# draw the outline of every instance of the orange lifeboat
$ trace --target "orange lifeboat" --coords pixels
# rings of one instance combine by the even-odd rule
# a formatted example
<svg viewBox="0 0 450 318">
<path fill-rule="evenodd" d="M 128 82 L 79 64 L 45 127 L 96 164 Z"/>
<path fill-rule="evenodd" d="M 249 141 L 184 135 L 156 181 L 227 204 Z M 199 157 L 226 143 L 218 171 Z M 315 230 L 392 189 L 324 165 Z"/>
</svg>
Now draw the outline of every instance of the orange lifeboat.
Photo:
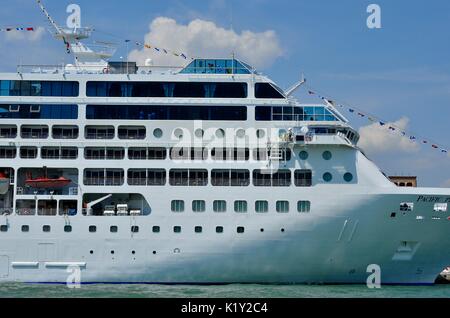
<svg viewBox="0 0 450 318">
<path fill-rule="evenodd" d="M 49 178 L 45 175 L 44 177 L 32 178 L 32 177 L 31 173 L 29 173 L 25 182 L 26 185 L 33 188 L 42 188 L 47 189 L 56 188 L 60 188 L 64 187 L 68 185 L 73 181 L 69 179 L 61 176 L 62 177 L 54 178 Z"/>
</svg>

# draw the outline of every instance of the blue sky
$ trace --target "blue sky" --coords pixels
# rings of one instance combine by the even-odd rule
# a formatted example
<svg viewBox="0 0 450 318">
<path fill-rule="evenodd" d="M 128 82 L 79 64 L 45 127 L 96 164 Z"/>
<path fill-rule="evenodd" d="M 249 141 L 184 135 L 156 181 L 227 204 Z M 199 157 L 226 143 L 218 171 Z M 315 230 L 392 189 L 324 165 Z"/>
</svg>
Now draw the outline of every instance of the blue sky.
<svg viewBox="0 0 450 318">
<path fill-rule="evenodd" d="M 107 0 L 88 1 L 44 0 L 44 4 L 57 21 L 63 24 L 67 16 L 65 9 L 68 4 L 75 2 L 82 7 L 82 25 L 94 25 L 100 38 L 108 33 L 124 38 L 141 41 L 149 31 L 149 24 L 159 17 L 173 18 L 180 25 L 186 25 L 196 19 L 213 22 L 217 27 L 228 29 L 232 26 L 237 35 L 247 30 L 257 33 L 271 30 L 275 32 L 280 52 L 261 69 L 283 87 L 288 87 L 304 73 L 311 87 L 327 96 L 377 115 L 386 120 L 394 122 L 407 117 L 407 130 L 450 147 L 450 20 L 450 2 L 445 0 L 426 1 L 348 0 L 337 1 L 325 0 L 272 1 L 268 0 L 192 0 L 188 1 L 174 0 Z M 450 158 L 427 147 L 410 150 L 395 146 L 396 139 L 388 140 L 389 136 L 379 135 L 387 141 L 365 150 L 372 159 L 388 174 L 407 174 L 418 175 L 420 186 L 450 186 Z M 0 34 L 0 70 L 14 72 L 17 62 L 44 64 L 58 63 L 64 60 L 69 61 L 61 44 L 54 40 L 47 32 L 37 40 L 7 38 L 5 34 Z M 15 0 L 2 3 L 0 14 L 0 26 L 48 26 L 34 0 Z M 377 3 L 381 8 L 382 28 L 375 30 L 366 27 L 367 14 L 366 9 L 370 3 Z M 369 124 L 350 115 L 345 114 L 357 128 Z M 297 94 L 299 100 L 318 102 L 303 92 Z M 126 56 L 125 45 L 121 46 L 116 56 Z M 191 52 L 199 56 L 203 52 Z"/>
</svg>

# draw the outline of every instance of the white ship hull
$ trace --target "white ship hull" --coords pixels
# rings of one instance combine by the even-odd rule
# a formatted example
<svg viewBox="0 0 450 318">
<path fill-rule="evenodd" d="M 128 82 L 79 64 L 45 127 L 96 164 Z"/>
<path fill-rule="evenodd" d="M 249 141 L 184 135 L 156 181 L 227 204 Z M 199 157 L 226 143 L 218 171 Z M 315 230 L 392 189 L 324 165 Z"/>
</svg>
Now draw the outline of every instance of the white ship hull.
<svg viewBox="0 0 450 318">
<path fill-rule="evenodd" d="M 81 282 L 178 283 L 365 283 L 369 274 L 365 271 L 368 265 L 375 264 L 381 266 L 381 284 L 432 284 L 450 259 L 450 244 L 447 238 L 450 222 L 445 215 L 438 219 L 432 219 L 433 213 L 429 213 L 422 219 L 417 219 L 418 213 L 413 212 L 399 213 L 392 219 L 391 212 L 396 211 L 399 201 L 417 201 L 418 194 L 377 194 L 367 189 L 367 194 L 347 194 L 333 195 L 333 190 L 324 188 L 322 197 L 319 190 L 314 192 L 314 196 L 327 198 L 318 201 L 315 213 L 300 217 L 296 215 L 256 216 L 240 216 L 226 217 L 221 220 L 191 216 L 180 216 L 176 219 L 154 216 L 151 220 L 144 217 L 110 217 L 98 222 L 99 231 L 106 233 L 111 224 L 127 230 L 112 234 L 88 233 L 87 229 L 93 221 L 82 217 L 69 220 L 72 228 L 84 234 L 72 235 L 61 231 L 67 221 L 63 217 L 51 224 L 62 233 L 49 235 L 44 233 L 33 234 L 31 239 L 21 239 L 19 234 L 0 241 L 0 273 L 2 281 L 45 282 L 66 282 L 68 275 L 66 266 L 79 265 L 81 269 Z M 45 217 L 29 220 L 31 232 L 48 223 Z M 11 228 L 17 228 L 28 219 L 23 216 L 19 218 L 8 217 Z M 170 231 L 174 225 L 182 223 L 185 233 L 176 234 Z M 217 222 L 224 226 L 224 233 L 220 235 L 213 232 Z M 161 225 L 161 233 L 155 234 L 150 231 L 153 224 Z M 236 226 L 245 226 L 245 232 L 238 237 L 235 232 Z M 132 225 L 138 225 L 141 231 L 132 234 L 127 229 Z M 203 234 L 194 233 L 193 228 L 200 224 L 205 229 Z M 429 210 L 429 203 L 418 204 L 417 211 Z M 436 189 L 435 195 L 450 197 L 450 193 Z M 412 249 L 402 248 L 402 241 L 412 245 Z M 419 189 L 410 192 L 420 193 Z"/>
</svg>

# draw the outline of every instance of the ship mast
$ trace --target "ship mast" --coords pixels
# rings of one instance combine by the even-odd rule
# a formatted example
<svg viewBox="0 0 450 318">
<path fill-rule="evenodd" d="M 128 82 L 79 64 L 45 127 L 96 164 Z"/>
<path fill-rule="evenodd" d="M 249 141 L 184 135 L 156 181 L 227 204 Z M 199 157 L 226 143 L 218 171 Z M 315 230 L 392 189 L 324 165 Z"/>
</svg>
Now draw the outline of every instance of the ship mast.
<svg viewBox="0 0 450 318">
<path fill-rule="evenodd" d="M 115 53 L 116 47 L 111 44 L 95 45 L 96 50 L 92 49 L 81 42 L 81 40 L 87 39 L 91 37 L 93 29 L 88 27 L 73 27 L 75 28 L 62 27 L 57 24 L 45 8 L 41 0 L 36 0 L 41 10 L 49 21 L 51 25 L 55 30 L 53 34 L 55 39 L 62 40 L 66 46 L 67 53 L 73 53 L 75 61 L 74 65 L 69 64 L 64 67 L 68 71 L 72 70 L 94 72 L 104 71 L 108 66 L 107 60 Z"/>
</svg>

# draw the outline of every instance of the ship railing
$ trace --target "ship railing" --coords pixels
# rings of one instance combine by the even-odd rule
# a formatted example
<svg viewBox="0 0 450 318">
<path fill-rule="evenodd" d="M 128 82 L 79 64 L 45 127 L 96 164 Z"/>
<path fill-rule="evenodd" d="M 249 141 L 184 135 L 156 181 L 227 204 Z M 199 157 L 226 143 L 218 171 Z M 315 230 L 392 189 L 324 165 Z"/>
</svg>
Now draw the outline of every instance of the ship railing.
<svg viewBox="0 0 450 318">
<path fill-rule="evenodd" d="M 119 139 L 130 139 L 128 140 L 136 139 L 141 140 L 146 138 L 146 135 L 144 134 L 135 134 L 137 135 L 131 134 L 120 134 L 118 135 Z"/>
<path fill-rule="evenodd" d="M 114 138 L 114 134 L 112 133 L 86 133 L 85 137 L 87 138 L 85 139 L 112 139 Z"/>
<path fill-rule="evenodd" d="M 84 178 L 84 183 L 85 185 L 94 186 L 119 186 L 123 185 L 124 181 L 124 178 Z"/>
<path fill-rule="evenodd" d="M 15 138 L 17 137 L 17 133 L 3 133 L 5 134 L 0 134 L 0 138 L 6 138 L 4 139 L 12 138 L 10 139 Z"/>
<path fill-rule="evenodd" d="M 48 216 L 52 216 L 57 215 L 57 209 L 55 208 L 39 208 L 38 211 L 38 215 Z"/>
<path fill-rule="evenodd" d="M 145 178 L 129 178 L 127 179 L 128 185 L 135 185 L 133 186 L 139 185 L 137 186 L 143 185 L 147 185 L 147 179 Z"/>
<path fill-rule="evenodd" d="M 21 134 L 21 138 L 28 139 L 44 139 L 48 138 L 49 134 L 47 133 L 34 133 L 22 132 Z"/>
</svg>

